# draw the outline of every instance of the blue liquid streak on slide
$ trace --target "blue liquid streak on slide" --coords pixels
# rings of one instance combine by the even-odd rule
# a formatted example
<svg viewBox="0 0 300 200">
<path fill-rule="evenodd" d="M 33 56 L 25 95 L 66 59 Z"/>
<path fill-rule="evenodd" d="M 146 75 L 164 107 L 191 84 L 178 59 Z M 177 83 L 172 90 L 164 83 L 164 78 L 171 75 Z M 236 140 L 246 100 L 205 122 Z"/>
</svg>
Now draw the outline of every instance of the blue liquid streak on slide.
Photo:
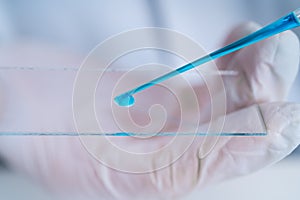
<svg viewBox="0 0 300 200">
<path fill-rule="evenodd" d="M 115 136 L 119 137 L 130 136 L 153 136 L 153 134 L 141 133 L 128 133 L 124 132 L 114 133 L 87 133 L 67 132 L 0 132 L 0 137 L 3 136 Z M 248 133 L 242 132 L 230 133 L 232 132 L 226 133 L 227 132 L 217 133 L 208 133 L 202 132 L 190 133 L 186 133 L 166 132 L 161 132 L 154 135 L 155 136 L 264 136 L 268 134 L 265 132 L 252 132 Z"/>
</svg>

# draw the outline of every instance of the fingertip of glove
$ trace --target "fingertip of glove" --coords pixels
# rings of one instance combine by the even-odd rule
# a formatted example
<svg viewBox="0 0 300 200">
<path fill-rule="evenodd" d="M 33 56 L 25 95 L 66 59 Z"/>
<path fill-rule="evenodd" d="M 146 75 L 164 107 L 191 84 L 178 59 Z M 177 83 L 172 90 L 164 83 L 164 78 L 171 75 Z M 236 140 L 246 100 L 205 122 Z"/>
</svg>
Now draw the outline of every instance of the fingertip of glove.
<svg viewBox="0 0 300 200">
<path fill-rule="evenodd" d="M 285 38 L 289 38 L 287 39 L 290 40 L 294 43 L 297 42 L 295 43 L 299 44 L 299 40 L 297 35 L 291 30 L 287 30 L 287 31 L 280 33 L 281 37 Z"/>
<path fill-rule="evenodd" d="M 290 54 L 296 54 L 297 58 L 299 55 L 299 50 L 300 52 L 299 43 L 299 39 L 298 37 L 293 31 L 289 30 L 284 32 L 283 32 L 279 34 L 280 49 L 286 49 L 285 51 L 289 53 Z"/>
<path fill-rule="evenodd" d="M 246 22 L 239 24 L 232 29 L 225 41 L 226 45 L 227 44 L 231 43 L 247 35 L 256 31 L 262 27 L 258 24 L 252 21 L 247 21 L 249 22 Z"/>
<path fill-rule="evenodd" d="M 249 21 L 238 25 L 236 28 L 236 30 L 240 32 L 240 34 L 244 33 L 247 34 L 251 33 L 255 31 L 256 31 L 262 27 L 262 26 L 257 23 L 252 21 Z"/>
</svg>

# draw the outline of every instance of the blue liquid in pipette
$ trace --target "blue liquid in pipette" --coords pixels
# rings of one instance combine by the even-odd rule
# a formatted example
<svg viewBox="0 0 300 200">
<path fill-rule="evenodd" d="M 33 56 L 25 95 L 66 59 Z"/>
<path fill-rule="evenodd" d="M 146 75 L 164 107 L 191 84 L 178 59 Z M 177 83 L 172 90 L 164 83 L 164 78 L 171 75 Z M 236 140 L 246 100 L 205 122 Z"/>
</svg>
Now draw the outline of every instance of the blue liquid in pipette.
<svg viewBox="0 0 300 200">
<path fill-rule="evenodd" d="M 162 82 L 173 77 L 198 66 L 236 51 L 250 45 L 282 32 L 296 27 L 300 26 L 300 22 L 294 11 L 286 16 L 281 18 L 274 22 L 251 34 L 218 50 L 215 51 L 210 54 L 198 59 L 164 75 L 163 75 L 144 84 L 115 97 L 114 100 L 119 106 L 126 106 L 128 107 L 134 105 L 135 100 L 133 94 L 137 93 Z"/>
</svg>

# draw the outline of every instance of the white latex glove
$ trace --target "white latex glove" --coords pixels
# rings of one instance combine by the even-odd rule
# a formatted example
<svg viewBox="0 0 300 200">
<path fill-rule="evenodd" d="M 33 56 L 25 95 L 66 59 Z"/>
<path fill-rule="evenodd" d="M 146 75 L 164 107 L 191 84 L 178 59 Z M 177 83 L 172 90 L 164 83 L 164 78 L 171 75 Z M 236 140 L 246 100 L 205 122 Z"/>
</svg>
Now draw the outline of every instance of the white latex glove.
<svg viewBox="0 0 300 200">
<path fill-rule="evenodd" d="M 172 199 L 182 196 L 194 188 L 199 189 L 205 186 L 242 175 L 246 175 L 278 161 L 292 152 L 300 142 L 300 105 L 289 103 L 269 103 L 275 101 L 284 101 L 298 70 L 299 54 L 299 45 L 297 37 L 291 32 L 286 32 L 244 49 L 219 60 L 219 68 L 239 70 L 240 76 L 236 77 L 226 77 L 224 81 L 227 95 L 228 114 L 227 119 L 231 128 L 238 131 L 241 127 L 245 130 L 250 129 L 256 125 L 249 121 L 245 122 L 245 116 L 254 110 L 250 105 L 258 103 L 264 121 L 268 132 L 268 136 L 250 137 L 221 137 L 210 153 L 204 159 L 198 155 L 203 141 L 203 137 L 197 137 L 193 144 L 177 161 L 165 168 L 147 173 L 138 174 L 126 173 L 111 169 L 103 165 L 90 156 L 77 137 L 0 137 L 0 153 L 12 167 L 29 175 L 42 182 L 50 188 L 60 192 L 71 198 L 100 199 Z M 34 74 L 19 78 L 17 72 L 11 72 L 0 77 L 4 98 L 2 104 L 1 124 L 2 128 L 9 124 L 15 124 L 17 130 L 34 126 L 40 130 L 53 126 L 55 130 L 67 131 L 74 130 L 72 122 L 71 102 L 72 82 L 76 74 L 63 74 L 53 71 L 50 79 L 47 73 Z M 113 138 L 121 145 L 129 146 L 135 149 L 153 150 L 162 145 L 167 138 L 163 137 L 158 137 L 153 139 L 143 141 L 126 138 Z M 234 40 L 257 29 L 256 25 L 248 24 L 237 28 L 229 35 L 226 43 Z M 171 149 L 167 155 L 153 157 L 150 167 L 154 168 L 165 160 L 172 160 L 172 156 L 180 149 L 180 145 L 176 148 Z M 118 157 L 110 152 L 106 152 L 113 162 L 121 166 L 126 164 L 127 157 Z M 210 98 L 204 93 L 199 96 L 201 104 L 205 106 L 204 100 Z M 144 168 L 146 163 L 137 162 L 132 164 L 136 168 Z M 106 123 L 113 131 L 118 129 L 113 124 L 109 118 Z M 162 101 L 166 101 L 162 93 L 155 93 Z M 120 74 L 111 74 L 110 79 L 114 80 Z M 134 112 L 134 117 L 143 118 L 139 112 Z M 140 102 L 148 100 L 141 97 Z M 173 130 L 171 125 L 166 131 Z M 98 147 L 100 152 L 106 150 Z M 34 76 L 41 77 L 34 80 Z"/>
</svg>

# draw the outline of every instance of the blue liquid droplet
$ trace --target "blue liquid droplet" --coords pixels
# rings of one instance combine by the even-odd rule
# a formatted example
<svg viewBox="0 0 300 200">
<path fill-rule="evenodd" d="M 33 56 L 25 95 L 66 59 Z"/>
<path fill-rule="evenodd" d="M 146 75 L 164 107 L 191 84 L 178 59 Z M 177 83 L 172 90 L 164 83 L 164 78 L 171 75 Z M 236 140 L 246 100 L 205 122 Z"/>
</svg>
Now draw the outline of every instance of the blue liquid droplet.
<svg viewBox="0 0 300 200">
<path fill-rule="evenodd" d="M 124 106 L 129 107 L 133 105 L 134 105 L 135 101 L 134 97 L 131 95 L 127 94 L 123 94 L 121 95 L 120 95 L 114 98 L 115 103 L 120 106 Z"/>
</svg>

